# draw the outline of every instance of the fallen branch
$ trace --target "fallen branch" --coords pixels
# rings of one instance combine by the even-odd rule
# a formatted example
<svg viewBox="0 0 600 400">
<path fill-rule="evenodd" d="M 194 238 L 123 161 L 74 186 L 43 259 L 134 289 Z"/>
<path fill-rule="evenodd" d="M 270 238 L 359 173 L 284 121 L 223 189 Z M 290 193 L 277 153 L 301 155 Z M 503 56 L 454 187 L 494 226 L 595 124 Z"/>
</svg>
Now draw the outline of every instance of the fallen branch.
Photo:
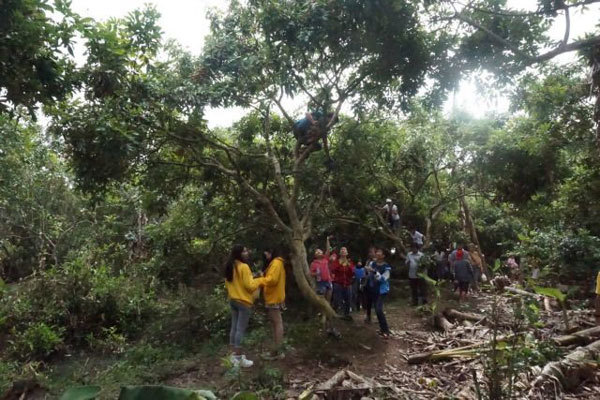
<svg viewBox="0 0 600 400">
<path fill-rule="evenodd" d="M 435 326 L 441 329 L 445 332 L 447 332 L 451 331 L 454 327 L 454 325 L 448 321 L 444 315 L 440 314 L 436 314 L 434 318 L 434 320 Z"/>
<path fill-rule="evenodd" d="M 479 322 L 485 319 L 484 315 L 466 312 L 462 312 L 452 308 L 448 308 L 443 311 L 444 315 L 448 318 L 456 320 L 466 321 Z"/>
<path fill-rule="evenodd" d="M 585 347 L 581 347 L 570 353 L 565 357 L 558 361 L 548 363 L 543 369 L 540 374 L 532 383 L 528 398 L 532 399 L 541 398 L 539 399 L 555 398 L 557 394 L 564 390 L 570 390 L 578 386 L 581 382 L 594 376 L 598 363 L 589 361 L 597 359 L 600 355 L 600 340 L 592 343 Z"/>
<path fill-rule="evenodd" d="M 504 290 L 512 293 L 515 294 L 526 296 L 533 297 L 539 300 L 542 300 L 544 296 L 513 287 L 511 286 L 507 286 L 509 287 L 504 287 Z"/>
<path fill-rule="evenodd" d="M 600 326 L 596 326 L 591 328 L 578 331 L 571 334 L 560 336 L 553 338 L 553 341 L 559 346 L 566 346 L 574 344 L 582 345 L 586 345 L 599 339 L 600 339 Z"/>
<path fill-rule="evenodd" d="M 407 360 L 408 364 L 418 364 L 426 362 L 442 361 L 457 358 L 472 358 L 477 356 L 484 352 L 484 348 L 492 346 L 490 341 L 485 341 L 461 347 L 417 353 L 409 356 Z M 496 339 L 496 342 L 504 341 L 520 335 L 521 333 L 518 334 L 501 336 Z"/>
</svg>

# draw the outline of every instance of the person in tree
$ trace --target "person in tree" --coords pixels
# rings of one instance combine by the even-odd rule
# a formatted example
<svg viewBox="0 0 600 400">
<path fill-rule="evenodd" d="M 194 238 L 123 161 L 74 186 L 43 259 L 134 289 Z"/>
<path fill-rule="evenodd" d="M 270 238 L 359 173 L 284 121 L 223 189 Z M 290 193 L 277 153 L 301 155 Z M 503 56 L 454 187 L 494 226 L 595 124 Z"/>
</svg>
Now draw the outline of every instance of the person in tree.
<svg viewBox="0 0 600 400">
<path fill-rule="evenodd" d="M 352 293 L 352 283 L 354 279 L 354 265 L 348 256 L 348 251 L 346 247 L 341 247 L 339 257 L 334 258 L 331 265 L 331 271 L 333 278 L 333 288 L 334 303 L 337 309 L 342 310 L 345 318 L 347 319 L 351 319 L 350 313 Z"/>
<path fill-rule="evenodd" d="M 232 247 L 229 258 L 225 266 L 225 283 L 232 313 L 231 317 L 230 342 L 232 353 L 230 360 L 233 365 L 247 368 L 253 366 L 253 361 L 246 358 L 242 351 L 241 343 L 246 331 L 251 313 L 252 313 L 255 295 L 260 286 L 264 286 L 265 282 L 265 277 L 254 278 L 250 269 L 247 263 L 249 256 L 248 249 L 241 245 L 237 244 Z"/>
<path fill-rule="evenodd" d="M 377 299 L 378 291 L 377 285 L 377 281 L 375 280 L 376 246 L 370 246 L 368 252 L 368 258 L 365 264 L 365 285 L 364 289 L 365 297 L 365 323 L 371 323 L 371 311 L 374 306 Z"/>
<path fill-rule="evenodd" d="M 421 272 L 421 261 L 423 257 L 423 253 L 419 251 L 417 246 L 414 242 L 411 247 L 411 251 L 406 255 L 406 264 L 410 270 L 408 272 L 410 288 L 411 286 L 412 302 L 413 306 L 427 303 L 427 291 L 425 279 L 419 276 Z"/>
<path fill-rule="evenodd" d="M 331 160 L 329 152 L 327 135 L 329 130 L 328 126 L 331 120 L 335 117 L 334 124 L 338 119 L 333 112 L 326 113 L 319 109 L 314 111 L 305 113 L 305 117 L 295 122 L 292 128 L 293 133 L 297 141 L 297 152 L 299 152 L 301 146 L 312 147 L 312 151 L 317 151 L 323 148 L 330 164 L 331 164 Z M 318 140 L 322 140 L 323 144 L 322 147 Z"/>
<path fill-rule="evenodd" d="M 371 262 L 370 266 L 366 267 L 374 282 L 375 289 L 373 293 L 375 297 L 374 299 L 375 309 L 380 329 L 379 333 L 383 338 L 388 338 L 391 332 L 390 331 L 384 311 L 384 307 L 385 299 L 390 290 L 391 265 L 386 260 L 386 250 L 381 247 L 375 248 L 375 261 Z"/>
<path fill-rule="evenodd" d="M 386 200 L 386 204 L 382 208 L 385 217 L 390 227 L 393 231 L 397 231 L 401 224 L 400 221 L 400 216 L 397 205 L 393 204 L 392 200 L 389 198 Z"/>
<path fill-rule="evenodd" d="M 264 252 L 265 259 L 268 260 L 268 266 L 265 272 L 264 285 L 264 295 L 265 305 L 272 329 L 273 335 L 273 343 L 274 347 L 271 353 L 263 355 L 263 359 L 280 359 L 284 358 L 283 347 L 283 342 L 284 330 L 282 318 L 282 312 L 285 308 L 285 294 L 286 274 L 284 266 L 283 251 L 279 248 L 271 248 Z"/>
<path fill-rule="evenodd" d="M 469 288 L 469 284 L 474 281 L 474 273 L 473 268 L 468 258 L 467 252 L 461 248 L 457 250 L 455 257 L 454 265 L 455 271 L 455 279 L 456 279 L 459 292 L 459 301 L 464 301 L 468 292 Z"/>
<path fill-rule="evenodd" d="M 418 250 L 422 248 L 424 242 L 425 236 L 413 227 L 410 233 L 412 241 L 413 244 L 416 245 Z"/>
</svg>

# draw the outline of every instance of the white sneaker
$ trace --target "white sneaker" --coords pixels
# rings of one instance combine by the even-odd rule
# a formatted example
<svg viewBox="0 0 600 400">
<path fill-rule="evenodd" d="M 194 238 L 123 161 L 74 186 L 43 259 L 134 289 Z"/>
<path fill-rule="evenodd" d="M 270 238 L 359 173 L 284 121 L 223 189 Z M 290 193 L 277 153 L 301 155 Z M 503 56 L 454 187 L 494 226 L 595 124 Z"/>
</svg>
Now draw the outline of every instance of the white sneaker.
<svg viewBox="0 0 600 400">
<path fill-rule="evenodd" d="M 249 368 L 253 366 L 254 362 L 250 360 L 246 359 L 245 355 L 241 355 L 238 360 L 239 366 L 243 368 Z"/>
<path fill-rule="evenodd" d="M 229 358 L 229 360 L 233 367 L 235 367 L 239 366 L 240 362 L 240 356 L 238 356 L 234 354 L 232 354 Z"/>
</svg>

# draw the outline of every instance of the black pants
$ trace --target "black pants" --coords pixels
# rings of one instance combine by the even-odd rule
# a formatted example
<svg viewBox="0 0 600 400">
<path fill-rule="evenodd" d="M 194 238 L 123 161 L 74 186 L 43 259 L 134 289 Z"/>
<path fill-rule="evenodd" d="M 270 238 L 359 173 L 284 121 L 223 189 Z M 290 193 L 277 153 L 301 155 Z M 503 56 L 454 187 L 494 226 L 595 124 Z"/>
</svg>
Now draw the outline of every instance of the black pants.
<svg viewBox="0 0 600 400">
<path fill-rule="evenodd" d="M 333 298 L 334 308 L 337 312 L 342 311 L 346 316 L 350 314 L 351 301 L 352 293 L 352 286 L 344 286 L 340 284 L 333 283 Z"/>
<path fill-rule="evenodd" d="M 374 289 L 366 287 L 364 293 L 365 296 L 364 307 L 366 311 L 366 316 L 368 320 L 371 320 L 371 311 L 373 307 L 375 307 L 377 298 L 377 294 Z"/>
<path fill-rule="evenodd" d="M 384 303 L 385 297 L 386 299 L 386 294 L 377 294 L 375 302 L 375 309 L 379 324 L 381 332 L 384 333 L 389 334 L 390 332 L 386 317 L 383 310 Z"/>
<path fill-rule="evenodd" d="M 427 302 L 427 288 L 425 280 L 422 278 L 410 278 L 409 281 L 411 289 L 412 295 L 412 301 L 413 305 L 426 304 Z"/>
</svg>

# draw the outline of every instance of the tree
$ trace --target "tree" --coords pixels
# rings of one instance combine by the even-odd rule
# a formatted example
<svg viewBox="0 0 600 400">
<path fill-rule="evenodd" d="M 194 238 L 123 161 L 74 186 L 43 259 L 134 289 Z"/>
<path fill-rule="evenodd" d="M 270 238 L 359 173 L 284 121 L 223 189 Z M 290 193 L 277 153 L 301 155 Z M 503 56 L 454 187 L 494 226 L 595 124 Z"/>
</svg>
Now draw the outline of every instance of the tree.
<svg viewBox="0 0 600 400">
<path fill-rule="evenodd" d="M 48 0 L 9 0 L 2 2 L 2 11 L 0 15 L 0 112 L 7 112 L 19 106 L 26 107 L 32 115 L 35 108 L 39 103 L 48 104 L 69 94 L 77 84 L 73 54 L 73 38 L 78 30 L 88 23 L 88 20 L 80 18 L 70 10 L 70 1 L 56 0 L 53 7 Z"/>
</svg>

